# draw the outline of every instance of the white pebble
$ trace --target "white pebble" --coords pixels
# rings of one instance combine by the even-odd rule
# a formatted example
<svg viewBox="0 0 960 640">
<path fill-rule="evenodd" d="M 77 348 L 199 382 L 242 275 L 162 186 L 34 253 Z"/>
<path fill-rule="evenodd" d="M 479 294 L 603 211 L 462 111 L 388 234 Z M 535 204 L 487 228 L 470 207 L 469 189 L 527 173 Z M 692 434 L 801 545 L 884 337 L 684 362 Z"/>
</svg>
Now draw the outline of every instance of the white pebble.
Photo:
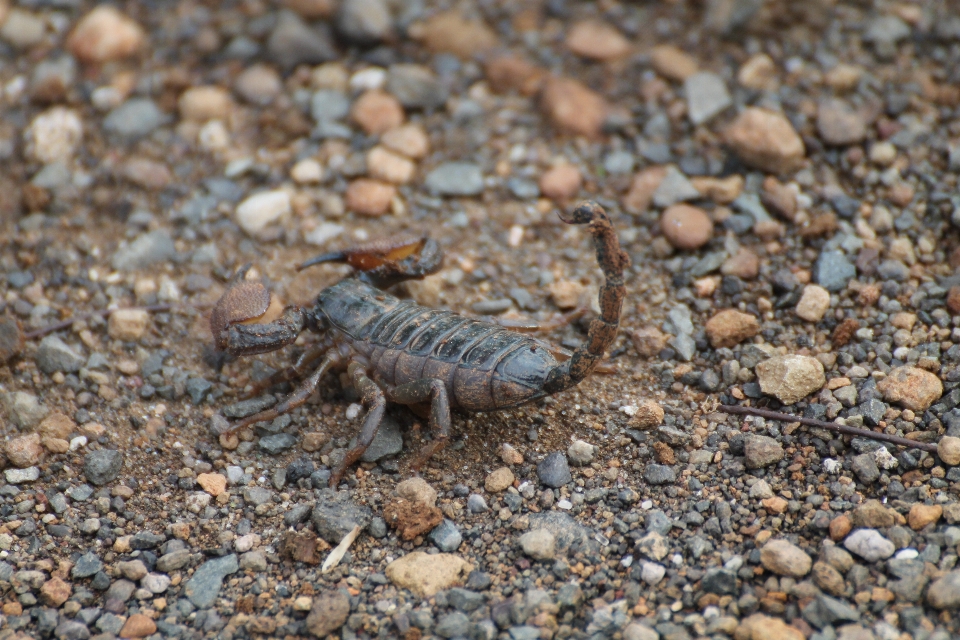
<svg viewBox="0 0 960 640">
<path fill-rule="evenodd" d="M 298 183 L 303 184 L 319 183 L 323 180 L 324 174 L 322 165 L 317 161 L 311 158 L 307 158 L 299 161 L 291 168 L 290 174 L 292 179 Z"/>
<path fill-rule="evenodd" d="M 884 470 L 889 470 L 898 466 L 898 460 L 884 447 L 882 447 L 877 449 L 874 455 L 877 465 Z"/>
<path fill-rule="evenodd" d="M 358 403 L 353 403 L 348 406 L 345 413 L 345 417 L 349 420 L 353 420 L 357 418 L 362 410 L 362 405 Z"/>
<path fill-rule="evenodd" d="M 349 81 L 349 86 L 352 92 L 357 93 L 361 93 L 368 90 L 380 89 L 385 85 L 387 76 L 386 70 L 380 67 L 369 67 L 352 75 Z"/>
<path fill-rule="evenodd" d="M 244 553 L 260 545 L 261 539 L 259 535 L 254 533 L 250 533 L 240 537 L 235 540 L 234 543 L 235 548 L 238 553 Z"/>
<path fill-rule="evenodd" d="M 28 155 L 41 162 L 47 164 L 58 161 L 67 161 L 74 155 L 81 141 L 83 134 L 83 126 L 81 118 L 74 110 L 58 106 L 47 110 L 35 117 L 24 134 L 26 141 Z"/>
<path fill-rule="evenodd" d="M 75 451 L 87 445 L 88 441 L 87 437 L 82 435 L 74 437 L 70 440 L 69 451 Z"/>
<path fill-rule="evenodd" d="M 338 224 L 325 222 L 318 225 L 303 236 L 307 243 L 318 246 L 326 244 L 330 240 L 340 235 L 345 231 L 345 227 Z"/>
<path fill-rule="evenodd" d="M 198 134 L 198 141 L 201 148 L 210 151 L 215 151 L 224 149 L 229 145 L 230 137 L 226 127 L 222 121 L 218 120 L 211 120 L 204 125 L 200 130 Z"/>
<path fill-rule="evenodd" d="M 509 229 L 508 244 L 511 248 L 515 248 L 519 247 L 523 239 L 525 231 L 524 227 L 518 225 L 514 225 Z"/>
<path fill-rule="evenodd" d="M 290 195 L 284 190 L 274 190 L 258 193 L 247 198 L 237 206 L 236 211 L 237 222 L 242 229 L 249 234 L 254 235 L 265 229 L 268 225 L 291 212 L 291 206 Z"/>
<path fill-rule="evenodd" d="M 572 509 L 572 503 L 566 499 L 562 499 L 557 502 L 557 508 L 564 510 L 568 510 Z"/>
<path fill-rule="evenodd" d="M 829 474 L 835 474 L 839 472 L 843 465 L 836 460 L 829 458 L 822 460 L 822 465 L 825 471 Z"/>
<path fill-rule="evenodd" d="M 641 579 L 650 586 L 656 586 L 664 577 L 666 572 L 666 568 L 659 564 L 651 562 L 646 562 L 642 564 L 641 575 Z"/>
</svg>

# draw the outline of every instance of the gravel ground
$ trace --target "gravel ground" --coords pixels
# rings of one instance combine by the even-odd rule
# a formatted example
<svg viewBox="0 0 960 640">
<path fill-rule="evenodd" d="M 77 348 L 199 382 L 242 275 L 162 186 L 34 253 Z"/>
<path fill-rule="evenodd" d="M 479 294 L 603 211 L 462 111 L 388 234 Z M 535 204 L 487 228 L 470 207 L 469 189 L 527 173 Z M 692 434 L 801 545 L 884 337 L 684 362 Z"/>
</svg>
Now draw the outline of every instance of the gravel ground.
<svg viewBox="0 0 960 640">
<path fill-rule="evenodd" d="M 664 3 L 338 0 L 207 2 L 0 0 L 0 225 L 0 394 L 4 481 L 0 489 L 0 639 L 151 637 L 534 638 L 944 640 L 960 635 L 960 238 L 960 14 L 952 1 L 681 0 Z M 329 264 L 298 273 L 294 265 L 324 251 L 379 237 L 429 233 L 447 252 L 444 269 L 403 292 L 424 304 L 521 323 L 548 323 L 582 306 L 586 314 L 543 335 L 570 349 L 583 343 L 601 279 L 587 234 L 556 216 L 586 197 L 607 206 L 632 261 L 620 331 L 605 372 L 543 402 L 489 415 L 456 415 L 452 443 L 416 475 L 408 467 L 429 436 L 424 422 L 402 407 L 391 408 L 375 445 L 335 490 L 326 484 L 363 418 L 356 394 L 331 373 L 305 407 L 227 437 L 210 430 L 273 405 L 291 389 L 241 401 L 245 388 L 293 361 L 314 338 L 264 356 L 229 361 L 213 350 L 207 315 L 234 270 L 250 261 L 284 302 L 305 303 L 350 270 Z M 905 448 L 801 425 L 719 413 L 720 403 L 762 407 L 909 438 L 927 449 Z M 333 547 L 356 537 L 336 567 L 323 569 Z"/>
</svg>

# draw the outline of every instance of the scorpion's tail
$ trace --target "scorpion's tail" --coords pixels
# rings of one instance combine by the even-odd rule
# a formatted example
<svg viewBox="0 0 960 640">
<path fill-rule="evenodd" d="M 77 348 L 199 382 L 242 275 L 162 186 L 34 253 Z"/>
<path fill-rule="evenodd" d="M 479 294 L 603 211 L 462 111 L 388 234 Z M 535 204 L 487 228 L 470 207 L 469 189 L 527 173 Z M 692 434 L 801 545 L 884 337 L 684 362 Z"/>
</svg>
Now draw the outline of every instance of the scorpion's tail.
<svg viewBox="0 0 960 640">
<path fill-rule="evenodd" d="M 605 278 L 599 294 L 600 315 L 589 324 L 587 343 L 575 350 L 570 359 L 562 363 L 552 370 L 544 384 L 545 392 L 554 393 L 574 385 L 589 375 L 616 338 L 625 291 L 623 277 L 624 271 L 630 264 L 629 257 L 621 250 L 618 238 L 606 212 L 599 204 L 587 201 L 577 206 L 569 219 L 560 216 L 564 222 L 571 224 L 587 224 L 596 248 L 598 262 Z"/>
</svg>

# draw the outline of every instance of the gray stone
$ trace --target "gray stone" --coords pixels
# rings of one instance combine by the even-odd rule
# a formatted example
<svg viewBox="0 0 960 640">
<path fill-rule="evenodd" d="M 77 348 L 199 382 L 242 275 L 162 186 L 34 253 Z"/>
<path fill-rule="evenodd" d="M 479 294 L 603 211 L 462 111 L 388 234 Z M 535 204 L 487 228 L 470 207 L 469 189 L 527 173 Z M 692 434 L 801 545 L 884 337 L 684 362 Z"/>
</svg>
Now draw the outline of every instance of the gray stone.
<svg viewBox="0 0 960 640">
<path fill-rule="evenodd" d="M 65 619 L 58 624 L 54 630 L 54 636 L 59 640 L 86 640 L 91 637 L 89 629 L 81 622 L 74 620 Z"/>
<path fill-rule="evenodd" d="M 448 553 L 456 552 L 463 540 L 462 535 L 457 526 L 451 521 L 447 519 L 443 519 L 441 523 L 431 531 L 428 537 L 440 551 Z"/>
<path fill-rule="evenodd" d="M 568 447 L 567 454 L 568 459 L 576 466 L 583 466 L 591 463 L 596 455 L 597 447 L 582 440 L 576 440 Z"/>
<path fill-rule="evenodd" d="M 925 565 L 923 561 L 919 559 L 892 558 L 887 561 L 887 572 L 900 579 L 888 581 L 887 588 L 903 600 L 910 602 L 919 602 L 922 596 L 923 590 L 929 580 L 924 574 Z"/>
<path fill-rule="evenodd" d="M 291 434 L 285 433 L 278 434 L 261 437 L 259 441 L 259 445 L 260 449 L 272 455 L 276 455 L 292 448 L 297 444 L 297 438 Z"/>
<path fill-rule="evenodd" d="M 683 334 L 673 338 L 668 341 L 669 345 L 676 350 L 678 354 L 683 361 L 688 362 L 696 355 L 696 343 L 692 336 L 687 334 Z"/>
<path fill-rule="evenodd" d="M 603 164 L 605 171 L 611 175 L 628 174 L 632 172 L 636 163 L 636 158 L 632 152 L 624 150 L 620 150 L 611 152 L 604 157 Z"/>
<path fill-rule="evenodd" d="M 776 440 L 768 436 L 753 435 L 745 439 L 744 444 L 745 463 L 748 469 L 759 469 L 773 464 L 783 459 L 784 453 L 782 445 Z"/>
<path fill-rule="evenodd" d="M 664 535 L 668 535 L 674 525 L 671 519 L 661 510 L 651 510 L 645 517 L 646 532 L 655 532 Z"/>
<path fill-rule="evenodd" d="M 636 545 L 637 550 L 644 555 L 652 560 L 659 561 L 663 559 L 667 554 L 669 550 L 668 541 L 666 537 L 656 532 L 651 532 L 637 540 Z"/>
<path fill-rule="evenodd" d="M 49 335 L 40 342 L 36 359 L 38 368 L 45 373 L 50 374 L 59 371 L 66 373 L 73 373 L 79 371 L 86 361 L 80 354 L 75 351 L 56 335 Z"/>
<path fill-rule="evenodd" d="M 575 543 L 581 545 L 590 539 L 590 530 L 577 522 L 573 517 L 566 513 L 558 511 L 546 511 L 539 513 L 533 513 L 529 514 L 530 529 L 544 528 L 554 535 L 556 548 L 560 552 L 565 551 L 570 545 Z"/>
<path fill-rule="evenodd" d="M 188 565 L 192 558 L 191 552 L 187 549 L 179 549 L 166 553 L 157 560 L 156 569 L 161 572 L 168 573 L 182 568 Z"/>
<path fill-rule="evenodd" d="M 269 56 L 282 67 L 291 68 L 299 64 L 318 64 L 336 59 L 338 55 L 331 42 L 332 38 L 327 29 L 314 28 L 307 24 L 296 14 L 288 10 L 282 10 L 279 14 L 276 24 L 267 42 Z"/>
<path fill-rule="evenodd" d="M 693 124 L 698 125 L 705 123 L 726 109 L 733 103 L 724 81 L 720 76 L 710 72 L 698 72 L 685 79 L 684 86 L 687 102 L 687 114 Z"/>
<path fill-rule="evenodd" d="M 405 108 L 439 109 L 445 105 L 448 97 L 448 91 L 431 70 L 424 66 L 416 64 L 395 64 L 390 67 L 387 78 L 387 90 L 397 98 Z"/>
<path fill-rule="evenodd" d="M 306 619 L 307 630 L 315 637 L 324 638 L 341 628 L 346 622 L 350 613 L 350 597 L 342 590 L 329 590 L 315 598 L 310 613 Z"/>
<path fill-rule="evenodd" d="M 111 111 L 103 120 L 103 127 L 105 131 L 127 139 L 136 139 L 147 135 L 165 123 L 169 119 L 152 100 L 145 98 L 131 98 Z"/>
<path fill-rule="evenodd" d="M 556 538 L 552 532 L 545 528 L 537 528 L 529 531 L 520 536 L 519 542 L 524 554 L 529 556 L 537 560 L 548 560 L 554 558 L 556 553 Z"/>
<path fill-rule="evenodd" d="M 236 572 L 239 568 L 238 558 L 235 553 L 230 555 L 210 560 L 201 565 L 187 582 L 184 587 L 184 595 L 199 609 L 209 608 L 216 602 L 224 577 Z"/>
<path fill-rule="evenodd" d="M 816 282 L 829 291 L 839 291 L 845 288 L 850 280 L 856 275 L 856 268 L 841 251 L 829 250 L 822 251 L 814 265 L 813 276 Z"/>
<path fill-rule="evenodd" d="M 910 277 L 910 269 L 904 263 L 899 260 L 888 259 L 882 261 L 877 268 L 877 275 L 884 280 L 890 280 L 898 282 L 904 282 Z"/>
<path fill-rule="evenodd" d="M 107 612 L 99 617 L 95 625 L 97 629 L 106 634 L 116 635 L 120 633 L 125 621 L 124 619 L 110 612 Z"/>
<path fill-rule="evenodd" d="M 735 595 L 738 593 L 737 584 L 737 577 L 735 572 L 731 570 L 723 568 L 713 568 L 708 570 L 702 579 L 701 584 L 702 589 L 707 592 L 719 595 Z"/>
<path fill-rule="evenodd" d="M 467 500 L 467 508 L 470 513 L 479 513 L 487 511 L 489 508 L 484 498 L 478 494 L 471 494 Z"/>
<path fill-rule="evenodd" d="M 896 53 L 896 43 L 910 36 L 911 31 L 909 26 L 900 18 L 894 15 L 883 15 L 872 19 L 867 25 L 863 34 L 864 41 L 873 44 L 875 51 L 880 58 L 891 59 Z"/>
<path fill-rule="evenodd" d="M 434 628 L 434 632 L 441 637 L 446 638 L 465 637 L 469 632 L 471 624 L 468 616 L 461 612 L 452 612 L 441 617 L 437 622 Z"/>
<path fill-rule="evenodd" d="M 764 4 L 763 0 L 708 0 L 705 4 L 703 24 L 706 29 L 711 32 L 723 35 L 739 35 L 738 31 L 747 25 L 757 12 Z"/>
<path fill-rule="evenodd" d="M 228 418 L 237 419 L 251 416 L 272 406 L 276 403 L 276 399 L 271 395 L 265 395 L 257 398 L 253 398 L 239 402 L 226 406 L 223 410 L 223 414 Z"/>
<path fill-rule="evenodd" d="M 113 268 L 119 271 L 128 272 L 145 269 L 157 264 L 172 261 L 177 254 L 173 241 L 168 231 L 160 229 L 140 234 L 132 243 L 120 247 L 114 254 L 112 261 Z"/>
<path fill-rule="evenodd" d="M 3 403 L 7 418 L 21 430 L 31 429 L 40 423 L 49 412 L 48 408 L 41 404 L 37 396 L 26 392 L 17 391 L 3 394 Z"/>
<path fill-rule="evenodd" d="M 347 491 L 337 492 L 332 489 L 324 489 L 318 492 L 317 505 L 313 511 L 311 518 L 319 537 L 334 545 L 338 544 L 344 536 L 358 526 L 362 529 L 367 527 L 372 517 L 372 511 L 368 507 L 356 505 Z"/>
<path fill-rule="evenodd" d="M 424 182 L 426 189 L 435 195 L 450 196 L 476 196 L 483 192 L 484 184 L 483 176 L 480 166 L 474 163 L 466 162 L 445 162 L 429 172 Z"/>
<path fill-rule="evenodd" d="M 879 560 L 889 558 L 895 551 L 894 544 L 874 529 L 859 529 L 847 536 L 843 543 L 844 547 L 869 562 L 875 562 Z"/>
<path fill-rule="evenodd" d="M 540 482 L 548 487 L 557 488 L 561 487 L 572 481 L 572 477 L 566 457 L 562 452 L 554 452 L 547 455 L 537 466 L 537 472 Z"/>
<path fill-rule="evenodd" d="M 185 390 L 195 405 L 199 405 L 207 395 L 213 387 L 212 383 L 203 378 L 197 377 L 190 377 L 185 384 Z"/>
<path fill-rule="evenodd" d="M 644 469 L 643 476 L 646 483 L 653 485 L 659 485 L 672 484 L 676 482 L 676 473 L 672 467 L 665 465 L 652 463 L 648 463 Z"/>
<path fill-rule="evenodd" d="M 104 595 L 104 601 L 117 600 L 121 602 L 126 602 L 131 598 L 136 588 L 135 584 L 129 580 L 121 579 L 113 582 Z"/>
<path fill-rule="evenodd" d="M 634 622 L 625 627 L 622 633 L 623 640 L 659 640 L 660 636 L 656 630 L 639 622 Z"/>
<path fill-rule="evenodd" d="M 309 518 L 311 507 L 307 504 L 293 506 L 284 516 L 284 524 L 287 526 L 294 526 L 297 524 L 304 522 Z"/>
<path fill-rule="evenodd" d="M 68 488 L 66 492 L 68 497 L 75 501 L 80 502 L 86 501 L 93 495 L 94 489 L 87 484 L 83 484 Z"/>
<path fill-rule="evenodd" d="M 254 486 L 245 488 L 243 492 L 244 501 L 255 506 L 258 506 L 266 503 L 272 501 L 273 496 L 273 492 L 266 488 Z"/>
<path fill-rule="evenodd" d="M 927 593 L 927 602 L 933 607 L 937 609 L 955 609 L 960 608 L 960 570 L 955 570 L 947 573 L 931 584 Z"/>
<path fill-rule="evenodd" d="M 803 609 L 801 613 L 804 619 L 812 625 L 821 629 L 829 625 L 833 625 L 838 622 L 855 622 L 859 620 L 860 615 L 857 609 L 835 598 L 820 594 Z"/>
<path fill-rule="evenodd" d="M 665 575 L 666 569 L 663 565 L 652 562 L 644 562 L 641 567 L 641 580 L 651 586 L 655 586 L 661 582 Z"/>
<path fill-rule="evenodd" d="M 875 456 L 871 453 L 865 453 L 853 457 L 851 461 L 851 468 L 863 484 L 871 484 L 877 481 L 880 476 L 880 471 L 876 463 Z"/>
<path fill-rule="evenodd" d="M 516 177 L 512 177 L 507 180 L 507 187 L 511 194 L 515 197 L 522 200 L 527 200 L 536 198 L 540 196 L 540 190 L 538 184 L 532 180 L 528 180 Z M 526 305 L 519 305 L 527 309 Z"/>
<path fill-rule="evenodd" d="M 579 585 L 574 583 L 565 583 L 558 589 L 557 596 L 557 600 L 556 604 L 563 609 L 579 608 L 583 602 L 584 598 L 583 592 Z"/>
<path fill-rule="evenodd" d="M 398 421 L 390 415 L 385 415 L 382 421 L 378 431 L 370 445 L 360 458 L 364 462 L 375 462 L 387 457 L 395 455 L 401 452 L 403 445 L 401 427 Z M 356 443 L 355 437 L 348 446 L 353 447 Z"/>
<path fill-rule="evenodd" d="M 509 634 L 510 640 L 536 640 L 541 637 L 539 628 L 531 625 L 522 625 L 509 628 Z"/>
<path fill-rule="evenodd" d="M 353 43 L 365 46 L 373 45 L 387 37 L 392 29 L 392 20 L 387 3 L 382 0 L 345 0 L 341 5 L 337 15 L 336 24 L 338 32 L 343 38 Z"/>
<path fill-rule="evenodd" d="M 97 554 L 91 551 L 79 557 L 71 571 L 71 577 L 75 579 L 79 579 L 92 576 L 102 570 L 103 565 Z"/>
<path fill-rule="evenodd" d="M 110 482 L 117 478 L 123 466 L 123 456 L 118 450 L 103 449 L 88 453 L 85 457 L 84 464 L 84 473 L 87 481 L 95 485 L 100 486 Z"/>
<path fill-rule="evenodd" d="M 2 476 L 11 484 L 22 484 L 26 482 L 34 482 L 40 478 L 40 469 L 36 467 L 28 467 L 25 469 L 5 469 Z"/>
<path fill-rule="evenodd" d="M 483 605 L 484 599 L 482 594 L 464 588 L 454 587 L 447 592 L 447 598 L 449 605 L 458 610 L 468 613 L 477 609 Z"/>
<path fill-rule="evenodd" d="M 132 549 L 139 550 L 152 549 L 157 547 L 165 541 L 166 537 L 161 534 L 157 534 L 150 531 L 140 531 L 134 535 L 130 541 L 130 545 Z"/>
<path fill-rule="evenodd" d="M 686 175 L 673 166 L 669 166 L 663 179 L 654 193 L 653 202 L 658 207 L 667 207 L 673 204 L 702 197 L 700 193 L 694 187 Z"/>
<path fill-rule="evenodd" d="M 319 122 L 324 121 L 335 121 L 343 119 L 348 115 L 350 107 L 350 102 L 348 97 L 339 91 L 328 89 L 321 89 L 314 93 L 311 99 L 311 115 L 315 121 Z"/>
<path fill-rule="evenodd" d="M 257 549 L 241 554 L 239 561 L 239 565 L 241 569 L 248 570 L 255 572 L 264 572 L 268 568 L 266 555 L 263 550 Z"/>
</svg>

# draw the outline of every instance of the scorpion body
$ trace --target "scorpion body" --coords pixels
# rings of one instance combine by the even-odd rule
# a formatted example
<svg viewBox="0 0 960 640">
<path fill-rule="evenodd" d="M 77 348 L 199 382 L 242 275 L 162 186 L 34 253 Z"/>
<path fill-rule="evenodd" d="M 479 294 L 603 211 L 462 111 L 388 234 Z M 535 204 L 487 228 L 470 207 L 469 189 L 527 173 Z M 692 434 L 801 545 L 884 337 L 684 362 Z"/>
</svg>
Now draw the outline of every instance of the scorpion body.
<svg viewBox="0 0 960 640">
<path fill-rule="evenodd" d="M 239 270 L 211 314 L 211 326 L 218 348 L 235 355 L 247 355 L 276 350 L 295 341 L 304 328 L 319 334 L 321 338 L 291 366 L 254 387 L 251 395 L 277 383 L 308 375 L 291 395 L 276 406 L 235 423 L 229 431 L 271 419 L 305 403 L 329 369 L 344 368 L 368 410 L 358 440 L 331 475 L 331 485 L 337 484 L 347 468 L 359 459 L 377 433 L 388 400 L 423 411 L 436 435 L 413 464 L 416 469 L 444 445 L 449 436 L 451 408 L 474 412 L 500 410 L 520 405 L 571 387 L 590 374 L 616 337 L 624 294 L 623 273 L 629 261 L 604 210 L 595 203 L 581 203 L 564 222 L 588 225 L 605 280 L 600 290 L 600 316 L 591 321 L 586 343 L 560 362 L 543 342 L 489 323 L 467 318 L 450 311 L 433 309 L 388 294 L 382 289 L 405 280 L 421 278 L 440 269 L 442 258 L 438 245 L 431 240 L 370 245 L 319 256 L 299 268 L 323 262 L 347 262 L 359 272 L 321 291 L 312 307 L 281 307 L 262 283 L 246 279 L 249 266 Z"/>
<path fill-rule="evenodd" d="M 450 311 L 426 308 L 408 300 L 400 300 L 356 279 L 348 279 L 328 288 L 319 296 L 314 313 L 322 314 L 333 330 L 369 363 L 372 378 L 380 385 L 391 388 L 425 379 L 435 379 L 443 381 L 451 407 L 474 412 L 506 409 L 548 395 L 544 388 L 547 376 L 557 363 L 553 355 L 536 340 L 485 322 L 466 318 Z"/>
</svg>

